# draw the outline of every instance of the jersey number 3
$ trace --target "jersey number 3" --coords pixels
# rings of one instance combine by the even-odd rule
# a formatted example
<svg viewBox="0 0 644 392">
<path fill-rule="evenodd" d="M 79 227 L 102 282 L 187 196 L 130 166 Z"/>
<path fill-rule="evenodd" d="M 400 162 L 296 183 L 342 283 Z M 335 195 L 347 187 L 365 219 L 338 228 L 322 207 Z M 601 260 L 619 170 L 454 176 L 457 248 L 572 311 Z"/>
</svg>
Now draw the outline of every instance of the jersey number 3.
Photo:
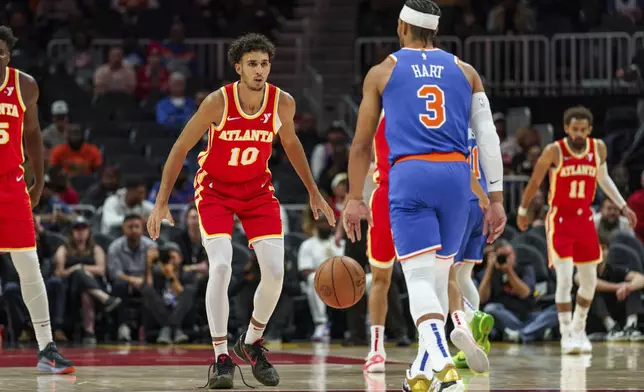
<svg viewBox="0 0 644 392">
<path fill-rule="evenodd" d="M 435 129 L 440 127 L 446 122 L 445 103 L 444 91 L 439 87 L 435 85 L 424 85 L 417 91 L 417 97 L 425 100 L 427 113 L 420 114 L 419 117 L 420 122 L 428 129 Z"/>
<path fill-rule="evenodd" d="M 0 145 L 8 144 L 9 140 L 9 133 L 8 131 L 9 127 L 9 123 L 0 123 Z"/>
</svg>

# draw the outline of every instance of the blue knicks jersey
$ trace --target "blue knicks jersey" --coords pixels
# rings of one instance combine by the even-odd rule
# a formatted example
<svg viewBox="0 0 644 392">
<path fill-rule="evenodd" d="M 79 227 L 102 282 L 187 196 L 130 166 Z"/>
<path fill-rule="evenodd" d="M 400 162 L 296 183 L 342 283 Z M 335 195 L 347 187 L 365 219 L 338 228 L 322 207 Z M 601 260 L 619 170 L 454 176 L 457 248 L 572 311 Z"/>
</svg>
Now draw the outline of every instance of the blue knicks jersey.
<svg viewBox="0 0 644 392">
<path fill-rule="evenodd" d="M 389 160 L 392 164 L 398 159 L 406 156 L 433 153 L 459 152 L 468 156 L 468 127 L 470 115 L 472 88 L 459 65 L 457 57 L 440 49 L 425 50 L 404 48 L 392 55 L 396 60 L 396 64 L 382 95 L 383 106 L 387 117 L 385 134 L 390 150 Z"/>
<path fill-rule="evenodd" d="M 487 188 L 487 184 L 485 175 L 481 167 L 479 157 L 479 150 L 477 145 L 475 135 L 470 127 L 468 130 L 468 149 L 469 151 L 468 162 L 470 165 L 472 171 L 478 180 L 481 186 L 486 194 L 488 193 Z M 472 200 L 479 200 L 473 192 L 472 195 Z"/>
</svg>

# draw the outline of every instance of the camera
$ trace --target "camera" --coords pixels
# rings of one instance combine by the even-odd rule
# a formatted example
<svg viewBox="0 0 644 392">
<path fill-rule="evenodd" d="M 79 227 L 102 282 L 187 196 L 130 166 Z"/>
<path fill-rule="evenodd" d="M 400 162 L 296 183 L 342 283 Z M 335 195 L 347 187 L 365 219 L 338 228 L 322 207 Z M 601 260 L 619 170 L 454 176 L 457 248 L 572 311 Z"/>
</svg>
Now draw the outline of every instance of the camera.
<svg viewBox="0 0 644 392">
<path fill-rule="evenodd" d="M 496 260 L 497 264 L 502 265 L 506 264 L 507 260 L 507 255 L 498 254 L 496 258 Z"/>
<path fill-rule="evenodd" d="M 161 247 L 160 249 L 159 247 L 159 252 L 158 261 L 162 264 L 168 264 L 170 261 L 170 252 L 169 254 L 170 249 L 166 247 Z"/>
</svg>

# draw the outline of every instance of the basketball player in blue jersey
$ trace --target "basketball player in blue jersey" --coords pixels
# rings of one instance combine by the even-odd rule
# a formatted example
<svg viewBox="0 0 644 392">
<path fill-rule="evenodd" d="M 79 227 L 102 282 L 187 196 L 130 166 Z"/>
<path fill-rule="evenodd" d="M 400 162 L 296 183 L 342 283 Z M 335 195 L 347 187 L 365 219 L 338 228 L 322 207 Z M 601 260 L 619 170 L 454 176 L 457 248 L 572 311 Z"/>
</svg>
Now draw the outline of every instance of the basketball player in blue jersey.
<svg viewBox="0 0 644 392">
<path fill-rule="evenodd" d="M 460 62 L 455 56 L 433 47 L 432 41 L 437 31 L 440 8 L 431 0 L 407 0 L 400 14 L 398 32 L 402 49 L 371 69 L 365 79 L 356 132 L 350 153 L 349 168 L 350 194 L 343 216 L 343 223 L 347 234 L 352 241 L 361 238 L 360 221 L 364 217 L 371 223 L 369 208 L 361 196 L 370 162 L 372 144 L 380 113 L 383 108 L 387 114 L 385 135 L 390 148 L 390 215 L 396 251 L 405 275 L 410 301 L 410 310 L 419 331 L 420 340 L 428 353 L 427 368 L 432 370 L 442 392 L 463 391 L 463 385 L 447 350 L 444 327 L 448 309 L 448 285 L 450 269 L 462 241 L 469 212 L 470 172 L 466 159 L 468 155 L 468 121 L 471 125 L 478 143 L 481 162 L 487 176 L 490 205 L 485 214 L 485 224 L 489 226 L 489 241 L 493 241 L 502 233 L 506 220 L 503 204 L 502 180 L 503 170 L 499 142 L 489 105 L 478 73 L 470 65 Z M 408 385 L 415 391 L 422 387 L 429 387 L 427 378 L 413 366 L 407 374 Z"/>
</svg>

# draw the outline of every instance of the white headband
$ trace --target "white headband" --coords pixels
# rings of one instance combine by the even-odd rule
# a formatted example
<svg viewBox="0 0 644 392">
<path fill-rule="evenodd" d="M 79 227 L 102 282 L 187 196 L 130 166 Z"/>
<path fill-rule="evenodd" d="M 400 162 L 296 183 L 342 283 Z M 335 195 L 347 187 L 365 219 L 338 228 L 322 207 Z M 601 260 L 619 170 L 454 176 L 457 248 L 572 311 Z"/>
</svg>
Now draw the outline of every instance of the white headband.
<svg viewBox="0 0 644 392">
<path fill-rule="evenodd" d="M 403 21 L 411 25 L 427 29 L 434 30 L 438 29 L 439 20 L 439 16 L 430 14 L 423 13 L 413 9 L 405 5 L 402 9 L 399 18 Z"/>
</svg>

